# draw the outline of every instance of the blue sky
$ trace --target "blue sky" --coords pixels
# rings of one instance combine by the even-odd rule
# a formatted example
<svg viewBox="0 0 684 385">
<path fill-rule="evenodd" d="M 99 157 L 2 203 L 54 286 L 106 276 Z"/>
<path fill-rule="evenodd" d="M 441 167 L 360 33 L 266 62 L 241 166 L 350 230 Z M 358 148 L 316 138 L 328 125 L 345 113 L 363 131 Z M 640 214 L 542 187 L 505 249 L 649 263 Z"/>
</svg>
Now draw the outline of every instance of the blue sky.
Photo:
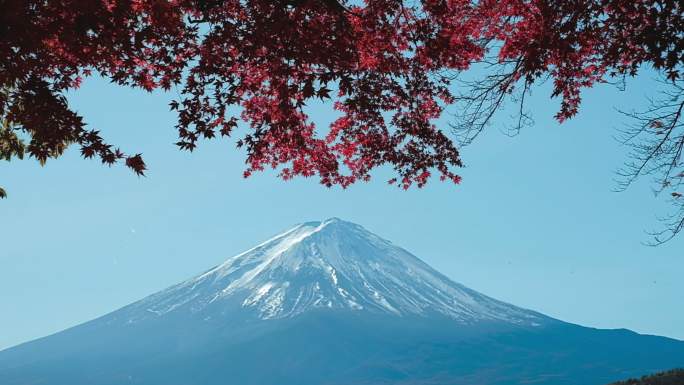
<svg viewBox="0 0 684 385">
<path fill-rule="evenodd" d="M 269 171 L 246 180 L 241 177 L 244 158 L 229 139 L 206 142 L 194 153 L 180 152 L 175 148 L 174 115 L 168 111 L 169 95 L 125 89 L 91 78 L 69 100 L 108 140 L 129 152 L 142 152 L 150 169 L 147 177 L 139 178 L 120 165 L 110 168 L 79 158 L 76 148 L 42 168 L 33 160 L 0 163 L 0 184 L 10 193 L 0 204 L 0 349 L 64 329 L 106 313 L 202 271 L 299 222 L 336 216 L 359 224 L 405 248 L 455 280 L 491 296 L 571 322 L 602 328 L 623 328 L 684 339 L 684 250 L 684 237 L 654 249 L 641 244 L 649 238 L 643 231 L 659 227 L 655 215 L 667 213 L 668 205 L 653 196 L 647 179 L 623 193 L 615 193 L 615 171 L 625 159 L 626 149 L 613 139 L 624 119 L 613 109 L 638 107 L 652 91 L 655 83 L 647 76 L 632 81 L 626 93 L 607 86 L 586 92 L 580 116 L 560 126 L 552 118 L 558 103 L 549 100 L 545 86 L 535 90 L 529 106 L 537 123 L 511 139 L 493 127 L 464 151 L 463 183 L 457 187 L 435 181 L 422 190 L 401 191 L 386 184 L 382 169 L 373 181 L 353 186 L 347 190 L 323 188 L 313 180 L 279 181 Z M 319 122 L 329 122 L 328 109 L 316 107 L 313 117 Z M 495 123 L 503 125 L 508 117 L 503 113 Z"/>
</svg>

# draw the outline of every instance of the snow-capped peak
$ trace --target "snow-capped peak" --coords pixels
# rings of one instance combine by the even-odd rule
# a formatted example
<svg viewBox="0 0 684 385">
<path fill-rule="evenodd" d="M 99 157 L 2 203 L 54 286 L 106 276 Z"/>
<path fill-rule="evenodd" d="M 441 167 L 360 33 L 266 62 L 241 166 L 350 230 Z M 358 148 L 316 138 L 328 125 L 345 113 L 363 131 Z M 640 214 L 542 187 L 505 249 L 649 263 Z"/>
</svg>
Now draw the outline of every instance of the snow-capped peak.
<svg viewBox="0 0 684 385">
<path fill-rule="evenodd" d="M 158 316 L 172 312 L 184 311 L 211 315 L 217 311 L 224 314 L 234 311 L 248 311 L 263 319 L 273 319 L 293 317 L 314 309 L 329 309 L 383 313 L 399 316 L 414 315 L 418 316 L 443 315 L 464 322 L 475 322 L 479 320 L 494 320 L 533 325 L 540 321 L 541 315 L 493 299 L 453 282 L 408 252 L 375 235 L 358 225 L 335 218 L 327 220 L 303 223 L 231 258 L 203 274 L 147 298 L 132 306 L 137 309 L 144 309 L 145 316 Z"/>
</svg>

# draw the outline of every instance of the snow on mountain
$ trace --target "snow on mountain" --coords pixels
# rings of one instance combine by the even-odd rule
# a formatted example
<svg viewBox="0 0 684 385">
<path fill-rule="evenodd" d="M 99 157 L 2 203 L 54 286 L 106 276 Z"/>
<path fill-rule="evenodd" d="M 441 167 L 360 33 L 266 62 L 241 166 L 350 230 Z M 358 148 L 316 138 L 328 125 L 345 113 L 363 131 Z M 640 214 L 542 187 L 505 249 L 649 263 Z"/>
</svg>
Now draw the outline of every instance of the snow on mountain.
<svg viewBox="0 0 684 385">
<path fill-rule="evenodd" d="M 0 351 L 0 385 L 119 385 L 123 384 L 282 385 L 392 384 L 397 385 L 517 385 L 521 384 L 556 385 L 600 384 L 679 366 L 684 362 L 684 342 L 653 336 L 644 336 L 625 330 L 603 330 L 581 327 L 500 302 L 451 281 L 408 252 L 354 224 L 335 219 L 318 222 L 306 222 L 228 260 L 205 273 L 101 317 L 47 337 Z"/>
<path fill-rule="evenodd" d="M 176 312 L 188 312 L 209 318 L 216 314 L 244 311 L 264 320 L 294 317 L 310 310 L 319 309 L 382 313 L 398 316 L 419 316 L 442 315 L 463 323 L 472 323 L 480 321 L 499 321 L 535 327 L 546 318 L 540 314 L 498 301 L 452 281 L 405 250 L 371 233 L 362 227 L 336 218 L 319 222 L 306 222 L 272 238 L 263 243 L 232 258 L 200 275 L 132 304 L 126 311 L 128 324 Z"/>
</svg>

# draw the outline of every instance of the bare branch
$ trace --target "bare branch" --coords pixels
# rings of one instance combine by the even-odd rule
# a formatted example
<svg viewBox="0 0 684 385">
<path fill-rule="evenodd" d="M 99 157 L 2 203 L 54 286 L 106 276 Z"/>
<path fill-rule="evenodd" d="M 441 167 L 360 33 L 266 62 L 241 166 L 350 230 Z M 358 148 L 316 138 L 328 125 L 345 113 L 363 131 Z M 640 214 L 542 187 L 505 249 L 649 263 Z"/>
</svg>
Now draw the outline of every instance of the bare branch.
<svg viewBox="0 0 684 385">
<path fill-rule="evenodd" d="M 684 163 L 682 159 L 684 147 L 684 80 L 666 81 L 667 88 L 661 92 L 658 98 L 651 100 L 649 107 L 642 111 L 621 112 L 633 122 L 621 130 L 620 141 L 630 148 L 629 161 L 617 172 L 619 176 L 618 191 L 625 190 L 641 176 L 651 176 L 656 187 L 653 192 L 657 195 L 668 194 L 675 213 L 660 219 L 664 226 L 662 230 L 648 233 L 654 238 L 650 244 L 657 245 L 668 241 L 684 229 Z"/>
</svg>

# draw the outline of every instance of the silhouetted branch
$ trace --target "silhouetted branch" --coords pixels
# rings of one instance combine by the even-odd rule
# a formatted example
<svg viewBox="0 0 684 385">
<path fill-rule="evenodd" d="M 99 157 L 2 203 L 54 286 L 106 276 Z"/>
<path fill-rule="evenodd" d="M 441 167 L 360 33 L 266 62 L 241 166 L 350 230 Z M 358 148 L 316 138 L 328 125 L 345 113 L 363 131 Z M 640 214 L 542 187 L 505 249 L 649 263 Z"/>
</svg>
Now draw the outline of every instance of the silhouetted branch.
<svg viewBox="0 0 684 385">
<path fill-rule="evenodd" d="M 457 105 L 458 109 L 455 115 L 455 122 L 450 125 L 460 145 L 468 145 L 490 124 L 496 112 L 502 110 L 507 98 L 512 95 L 511 100 L 518 105 L 513 127 L 509 129 L 508 135 L 512 136 L 517 134 L 523 127 L 531 124 L 532 120 L 530 116 L 525 110 L 525 98 L 532 83 L 526 79 L 520 79 L 519 71 L 523 63 L 521 59 L 515 61 L 507 63 L 484 61 L 480 64 L 486 64 L 488 69 L 493 69 L 494 72 L 479 80 L 467 81 L 462 80 L 459 82 L 462 90 L 461 94 L 457 98 Z"/>
<path fill-rule="evenodd" d="M 662 81 L 667 87 L 656 99 L 650 100 L 650 107 L 642 111 L 621 112 L 633 121 L 621 131 L 621 142 L 630 147 L 629 161 L 617 172 L 620 178 L 618 190 L 623 191 L 641 176 L 651 176 L 656 186 L 653 192 L 657 195 L 668 193 L 675 212 L 661 219 L 665 226 L 663 230 L 649 233 L 653 236 L 652 244 L 657 245 L 670 240 L 684 228 L 684 164 L 682 157 L 684 146 L 684 80 Z"/>
</svg>

